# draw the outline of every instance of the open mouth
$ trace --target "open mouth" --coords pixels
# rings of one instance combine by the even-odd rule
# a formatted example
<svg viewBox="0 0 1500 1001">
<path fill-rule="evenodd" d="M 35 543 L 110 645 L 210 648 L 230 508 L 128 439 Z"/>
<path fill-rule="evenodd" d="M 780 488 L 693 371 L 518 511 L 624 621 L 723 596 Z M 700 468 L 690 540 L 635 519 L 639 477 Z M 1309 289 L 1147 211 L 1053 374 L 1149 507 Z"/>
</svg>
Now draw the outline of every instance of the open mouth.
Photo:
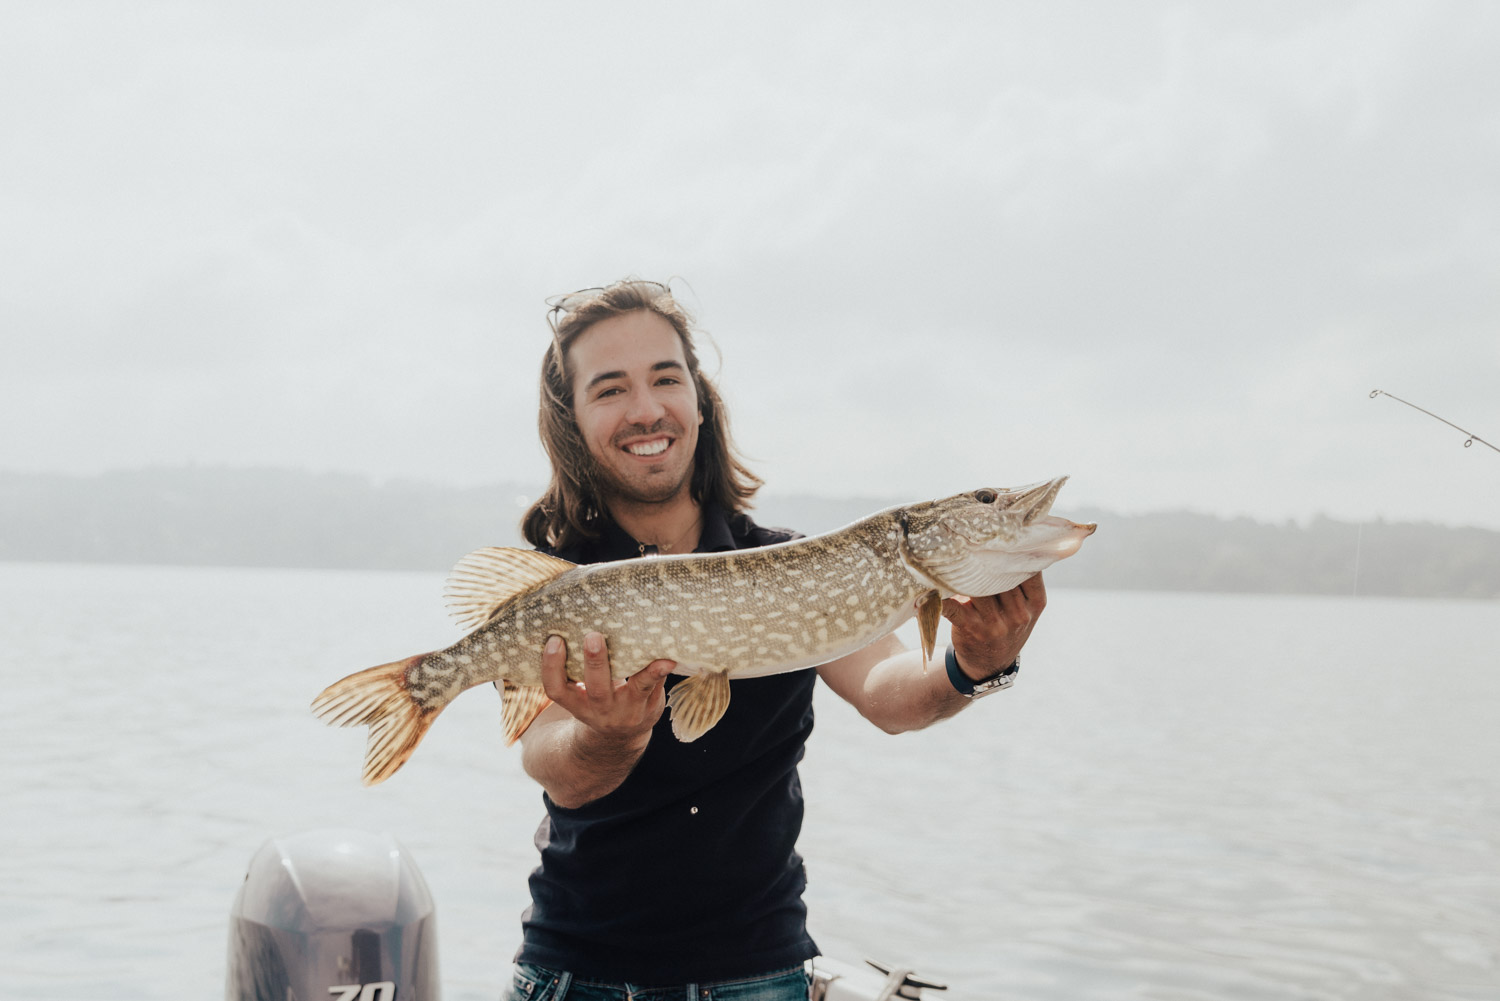
<svg viewBox="0 0 1500 1001">
<path fill-rule="evenodd" d="M 664 453 L 672 443 L 673 439 L 666 437 L 660 437 L 634 442 L 624 445 L 623 449 L 633 455 L 641 457 L 653 457 Z"/>
</svg>

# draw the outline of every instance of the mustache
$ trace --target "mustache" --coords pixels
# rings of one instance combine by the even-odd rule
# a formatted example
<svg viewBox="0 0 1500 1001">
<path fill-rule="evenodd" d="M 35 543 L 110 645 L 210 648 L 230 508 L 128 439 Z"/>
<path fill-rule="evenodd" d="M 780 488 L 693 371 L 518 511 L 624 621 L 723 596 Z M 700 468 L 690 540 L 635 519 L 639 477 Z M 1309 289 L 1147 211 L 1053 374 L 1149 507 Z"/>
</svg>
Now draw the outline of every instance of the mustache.
<svg viewBox="0 0 1500 1001">
<path fill-rule="evenodd" d="M 623 427 L 612 436 L 611 443 L 617 447 L 622 447 L 624 442 L 630 439 L 653 435 L 666 435 L 675 438 L 680 438 L 685 435 L 685 431 L 680 424 L 669 418 L 663 417 L 649 426 L 636 424 Z"/>
</svg>

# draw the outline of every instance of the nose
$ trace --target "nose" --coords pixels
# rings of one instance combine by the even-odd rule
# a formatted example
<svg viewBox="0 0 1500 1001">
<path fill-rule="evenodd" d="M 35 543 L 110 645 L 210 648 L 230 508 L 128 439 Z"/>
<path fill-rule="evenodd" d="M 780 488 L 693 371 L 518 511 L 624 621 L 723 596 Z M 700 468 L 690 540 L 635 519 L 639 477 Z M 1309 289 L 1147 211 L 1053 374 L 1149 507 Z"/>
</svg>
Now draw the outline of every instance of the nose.
<svg viewBox="0 0 1500 1001">
<path fill-rule="evenodd" d="M 629 423 L 650 426 L 666 414 L 666 407 L 657 397 L 653 387 L 648 385 L 630 395 L 630 403 L 625 417 Z"/>
</svg>

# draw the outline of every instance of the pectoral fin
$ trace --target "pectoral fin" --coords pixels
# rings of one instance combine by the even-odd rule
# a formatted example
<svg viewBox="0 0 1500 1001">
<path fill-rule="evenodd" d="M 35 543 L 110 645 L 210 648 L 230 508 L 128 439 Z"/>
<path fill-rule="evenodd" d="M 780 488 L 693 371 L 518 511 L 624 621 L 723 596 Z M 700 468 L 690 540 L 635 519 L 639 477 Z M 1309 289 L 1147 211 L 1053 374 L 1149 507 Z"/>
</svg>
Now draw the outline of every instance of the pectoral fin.
<svg viewBox="0 0 1500 1001">
<path fill-rule="evenodd" d="M 502 724 L 507 746 L 513 745 L 551 701 L 541 686 L 519 686 L 507 679 L 502 679 L 500 684 L 502 701 Z"/>
<path fill-rule="evenodd" d="M 924 673 L 934 651 L 938 626 L 941 615 L 942 601 L 937 590 L 930 590 L 918 599 L 918 619 L 920 631 Z"/>
<path fill-rule="evenodd" d="M 669 692 L 667 701 L 670 709 L 673 733 L 681 742 L 693 742 L 718 723 L 727 709 L 730 698 L 730 680 L 725 673 L 704 671 L 678 682 Z"/>
</svg>

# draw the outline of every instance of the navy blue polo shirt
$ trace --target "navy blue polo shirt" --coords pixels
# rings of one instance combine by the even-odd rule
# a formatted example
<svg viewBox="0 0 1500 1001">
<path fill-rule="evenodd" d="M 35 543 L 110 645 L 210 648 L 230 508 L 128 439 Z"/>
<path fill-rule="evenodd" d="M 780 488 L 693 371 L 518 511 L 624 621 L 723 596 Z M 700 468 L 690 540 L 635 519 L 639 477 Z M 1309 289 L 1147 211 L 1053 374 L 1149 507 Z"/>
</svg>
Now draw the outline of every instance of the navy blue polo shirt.
<svg viewBox="0 0 1500 1001">
<path fill-rule="evenodd" d="M 534 838 L 542 860 L 529 879 L 533 904 L 523 915 L 524 940 L 515 960 L 571 972 L 588 979 L 658 985 L 731 979 L 794 966 L 819 953 L 806 928 L 804 863 L 795 848 L 804 813 L 797 767 L 813 727 L 812 695 L 817 671 L 809 669 L 734 682 L 729 708 L 720 722 L 692 744 L 676 740 L 664 711 L 636 768 L 615 791 L 577 809 L 562 808 L 543 792 L 546 815 Z M 759 527 L 745 515 L 705 509 L 698 553 L 752 548 L 798 537 L 796 533 Z M 578 564 L 640 557 L 640 544 L 610 521 L 600 537 L 553 553 Z M 666 681 L 667 689 L 684 679 L 673 674 Z"/>
</svg>

